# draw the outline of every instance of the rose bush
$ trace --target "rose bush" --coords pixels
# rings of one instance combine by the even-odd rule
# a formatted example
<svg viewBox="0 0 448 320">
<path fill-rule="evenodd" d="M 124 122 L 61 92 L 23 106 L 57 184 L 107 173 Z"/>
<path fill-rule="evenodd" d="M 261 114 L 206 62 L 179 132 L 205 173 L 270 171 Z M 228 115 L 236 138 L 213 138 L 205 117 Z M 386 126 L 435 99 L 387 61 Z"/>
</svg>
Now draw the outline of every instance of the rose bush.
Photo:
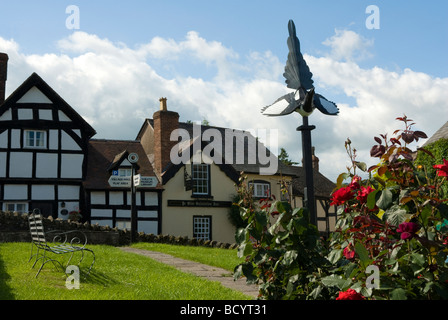
<svg viewBox="0 0 448 320">
<path fill-rule="evenodd" d="M 424 166 L 414 166 L 415 152 L 431 153 L 424 149 L 410 150 L 409 144 L 427 136 L 422 131 L 412 131 L 412 121 L 405 116 L 396 119 L 404 123 L 405 128 L 394 132 L 390 139 L 386 134 L 374 138 L 377 144 L 371 148 L 371 156 L 379 159 L 379 164 L 368 168 L 364 162 L 359 162 L 349 139 L 344 143 L 351 162 L 348 172 L 341 174 L 336 182 L 338 186 L 332 196 L 331 204 L 339 207 L 336 228 L 329 239 L 321 240 L 315 226 L 310 224 L 307 209 L 292 209 L 288 203 L 267 199 L 257 206 L 251 198 L 251 192 L 242 181 L 239 190 L 241 215 L 248 225 L 238 230 L 236 238 L 239 245 L 239 255 L 247 260 L 235 269 L 235 277 L 246 276 L 248 281 L 260 284 L 260 297 L 267 299 L 348 299 L 356 297 L 368 300 L 373 299 L 448 299 L 448 204 L 441 191 L 446 181 L 448 161 L 434 166 L 438 174 L 430 174 Z M 369 177 L 362 180 L 357 170 L 365 172 Z M 372 265 L 379 274 L 372 274 Z M 349 180 L 348 185 L 343 185 L 344 180 Z"/>
</svg>

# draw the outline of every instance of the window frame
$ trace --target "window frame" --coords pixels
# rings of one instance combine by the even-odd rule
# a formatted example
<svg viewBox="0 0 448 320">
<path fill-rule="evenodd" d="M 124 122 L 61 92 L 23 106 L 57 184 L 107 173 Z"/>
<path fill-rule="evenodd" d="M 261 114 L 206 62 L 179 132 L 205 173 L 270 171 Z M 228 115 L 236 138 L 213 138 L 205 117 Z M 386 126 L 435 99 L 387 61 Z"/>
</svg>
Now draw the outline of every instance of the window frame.
<svg viewBox="0 0 448 320">
<path fill-rule="evenodd" d="M 47 131 L 43 130 L 29 129 L 25 129 L 24 132 L 23 138 L 23 142 L 24 148 L 31 149 L 46 149 L 47 147 Z M 37 133 L 42 134 L 42 137 L 38 139 L 37 137 Z M 33 133 L 33 138 L 30 138 L 29 134 Z M 37 145 L 38 141 L 42 143 L 42 145 Z M 28 144 L 31 140 L 33 144 L 33 145 Z"/>
<path fill-rule="evenodd" d="M 249 187 L 253 187 L 253 189 L 252 196 L 255 198 L 270 198 L 272 194 L 271 185 L 271 183 L 267 181 L 261 180 L 257 180 L 249 182 Z M 262 193 L 264 194 L 259 194 L 257 191 L 257 187 L 260 186 L 262 187 Z M 263 189 L 265 189 L 266 186 L 268 192 L 267 192 Z"/>
<path fill-rule="evenodd" d="M 209 215 L 205 216 L 201 215 L 194 215 L 193 218 L 193 238 L 195 238 L 199 240 L 212 240 L 212 216 Z M 206 225 L 204 225 L 204 222 L 206 222 Z"/>
<path fill-rule="evenodd" d="M 27 213 L 29 209 L 29 204 L 28 202 L 24 202 L 18 201 L 20 202 L 4 202 L 3 205 L 3 211 L 17 212 L 22 213 Z M 24 210 L 22 211 L 16 210 L 18 209 L 17 207 L 18 205 L 22 205 L 24 206 Z M 8 207 L 9 205 L 13 205 L 14 206 L 14 210 L 9 210 Z"/>
<path fill-rule="evenodd" d="M 192 163 L 191 168 L 192 190 L 192 197 L 210 197 L 211 195 L 211 183 L 210 172 L 211 174 L 210 166 L 209 164 L 197 163 Z M 207 168 L 204 172 L 202 169 L 200 173 L 204 174 L 205 173 L 207 177 L 198 177 L 199 173 L 194 170 L 199 167 L 202 168 Z M 198 187 L 197 182 L 202 182 L 200 186 L 202 188 L 206 188 L 206 192 L 198 192 Z"/>
</svg>

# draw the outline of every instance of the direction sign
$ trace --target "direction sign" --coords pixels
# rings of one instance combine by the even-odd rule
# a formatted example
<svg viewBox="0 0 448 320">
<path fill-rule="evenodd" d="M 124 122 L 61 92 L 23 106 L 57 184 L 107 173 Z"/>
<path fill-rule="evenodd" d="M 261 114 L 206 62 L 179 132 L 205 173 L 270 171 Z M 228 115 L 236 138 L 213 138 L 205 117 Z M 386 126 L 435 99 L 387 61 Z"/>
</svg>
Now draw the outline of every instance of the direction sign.
<svg viewBox="0 0 448 320">
<path fill-rule="evenodd" d="M 141 175 L 139 174 L 135 175 L 134 176 L 134 186 L 136 187 L 140 185 L 141 181 Z"/>
<path fill-rule="evenodd" d="M 142 176 L 140 180 L 140 187 L 156 187 L 158 183 L 158 181 L 156 177 L 154 176 Z"/>
<path fill-rule="evenodd" d="M 134 186 L 143 187 L 156 187 L 158 183 L 157 177 L 153 176 L 142 176 L 139 174 L 134 176 Z M 131 177 L 129 176 L 115 176 L 113 175 L 109 178 L 108 182 L 111 187 L 120 188 L 130 188 L 131 186 Z"/>
<path fill-rule="evenodd" d="M 109 185 L 112 187 L 123 188 L 130 187 L 131 185 L 131 177 L 129 176 L 111 176 L 108 181 Z"/>
</svg>

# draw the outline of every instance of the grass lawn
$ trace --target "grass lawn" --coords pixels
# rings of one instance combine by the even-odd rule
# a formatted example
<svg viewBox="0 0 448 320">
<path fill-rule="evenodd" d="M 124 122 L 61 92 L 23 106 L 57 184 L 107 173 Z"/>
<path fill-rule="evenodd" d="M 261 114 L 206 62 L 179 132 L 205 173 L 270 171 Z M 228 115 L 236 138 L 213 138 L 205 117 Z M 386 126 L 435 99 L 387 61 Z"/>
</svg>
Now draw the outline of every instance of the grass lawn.
<svg viewBox="0 0 448 320">
<path fill-rule="evenodd" d="M 217 282 L 211 282 L 193 275 L 180 272 L 174 268 L 140 255 L 124 252 L 115 247 L 99 245 L 93 245 L 87 246 L 95 251 L 96 261 L 91 273 L 86 278 L 81 270 L 86 270 L 90 262 L 90 255 L 86 255 L 81 267 L 80 289 L 69 290 L 65 285 L 66 277 L 60 270 L 56 270 L 52 263 L 47 263 L 42 270 L 38 278 L 34 278 L 37 271 L 38 265 L 31 269 L 32 262 L 28 262 L 30 251 L 30 243 L 0 243 L 0 299 L 7 300 L 151 300 L 246 300 L 251 298 L 239 292 L 228 289 Z M 225 260 L 228 258 L 220 259 L 215 257 L 216 260 Z M 63 257 L 57 255 L 57 260 Z"/>
<path fill-rule="evenodd" d="M 228 270 L 233 272 L 235 267 L 244 261 L 244 258 L 237 258 L 237 249 L 232 250 L 228 249 L 212 248 L 197 246 L 186 246 L 151 243 L 146 243 L 142 242 L 133 244 L 132 247 L 142 249 L 160 252 L 188 260 L 194 261 Z"/>
</svg>

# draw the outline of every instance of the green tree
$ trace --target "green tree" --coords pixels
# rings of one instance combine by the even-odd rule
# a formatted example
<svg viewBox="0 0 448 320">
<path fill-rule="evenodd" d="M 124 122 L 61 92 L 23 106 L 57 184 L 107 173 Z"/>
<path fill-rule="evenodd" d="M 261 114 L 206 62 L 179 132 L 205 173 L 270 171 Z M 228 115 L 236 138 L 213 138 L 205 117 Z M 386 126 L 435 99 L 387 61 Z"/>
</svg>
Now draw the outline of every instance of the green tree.
<svg viewBox="0 0 448 320">
<path fill-rule="evenodd" d="M 294 162 L 289 159 L 289 155 L 285 149 L 283 148 L 281 148 L 280 151 L 278 158 L 280 161 L 287 165 L 297 165 L 298 163 L 299 162 Z"/>
</svg>

